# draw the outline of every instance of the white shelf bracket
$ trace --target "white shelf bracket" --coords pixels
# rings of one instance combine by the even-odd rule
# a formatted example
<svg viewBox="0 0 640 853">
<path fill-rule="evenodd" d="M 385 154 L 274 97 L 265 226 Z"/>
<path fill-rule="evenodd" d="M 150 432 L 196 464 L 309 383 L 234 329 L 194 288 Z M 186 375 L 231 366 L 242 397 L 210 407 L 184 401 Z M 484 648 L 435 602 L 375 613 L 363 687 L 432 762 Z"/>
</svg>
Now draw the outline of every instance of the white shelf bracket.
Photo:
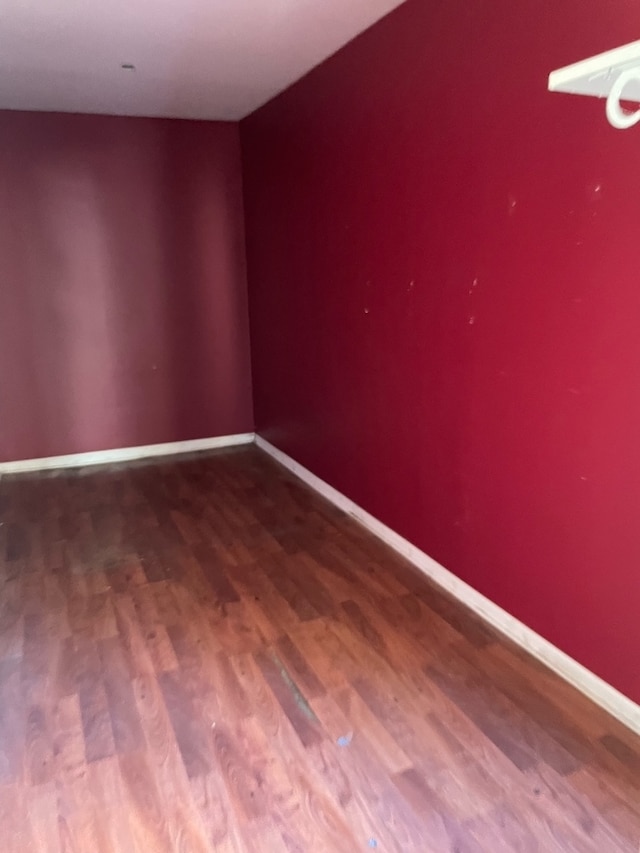
<svg viewBox="0 0 640 853">
<path fill-rule="evenodd" d="M 640 109 L 630 113 L 621 106 L 621 99 L 640 103 L 640 40 L 554 71 L 549 76 L 548 87 L 550 91 L 562 92 L 606 98 L 606 116 L 612 126 L 619 129 L 626 129 L 640 122 Z"/>
</svg>

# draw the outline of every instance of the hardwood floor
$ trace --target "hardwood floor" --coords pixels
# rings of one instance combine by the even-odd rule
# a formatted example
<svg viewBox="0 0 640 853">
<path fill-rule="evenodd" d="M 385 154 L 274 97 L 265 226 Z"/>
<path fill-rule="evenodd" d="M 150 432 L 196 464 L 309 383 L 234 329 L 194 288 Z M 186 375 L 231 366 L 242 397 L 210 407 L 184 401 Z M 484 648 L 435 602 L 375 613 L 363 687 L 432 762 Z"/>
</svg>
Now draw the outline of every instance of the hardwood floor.
<svg viewBox="0 0 640 853">
<path fill-rule="evenodd" d="M 77 472 L 4 477 L 0 482 L 0 841 L 3 853 L 97 853 L 329 851 L 458 851 L 638 851 L 640 839 L 640 739 L 444 595 L 351 520 L 313 494 L 254 447 L 190 458 Z"/>
</svg>

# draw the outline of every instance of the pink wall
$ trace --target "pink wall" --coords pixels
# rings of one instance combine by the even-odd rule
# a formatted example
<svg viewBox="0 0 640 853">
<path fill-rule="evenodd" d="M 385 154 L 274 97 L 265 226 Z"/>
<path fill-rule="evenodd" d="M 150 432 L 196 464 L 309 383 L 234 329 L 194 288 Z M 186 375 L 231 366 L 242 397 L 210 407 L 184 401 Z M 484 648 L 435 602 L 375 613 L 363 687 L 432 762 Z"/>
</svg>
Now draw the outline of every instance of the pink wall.
<svg viewBox="0 0 640 853">
<path fill-rule="evenodd" d="M 640 6 L 621 0 L 603 6 L 593 0 L 408 2 L 242 124 L 255 406 L 259 432 L 499 604 L 639 702 L 640 696 L 640 287 L 640 132 L 614 130 L 607 125 L 602 101 L 547 93 L 548 71 L 638 37 Z"/>
<path fill-rule="evenodd" d="M 0 112 L 0 460 L 8 460 L 213 436 L 253 429 L 245 272 L 240 152 L 237 124 Z"/>
</svg>

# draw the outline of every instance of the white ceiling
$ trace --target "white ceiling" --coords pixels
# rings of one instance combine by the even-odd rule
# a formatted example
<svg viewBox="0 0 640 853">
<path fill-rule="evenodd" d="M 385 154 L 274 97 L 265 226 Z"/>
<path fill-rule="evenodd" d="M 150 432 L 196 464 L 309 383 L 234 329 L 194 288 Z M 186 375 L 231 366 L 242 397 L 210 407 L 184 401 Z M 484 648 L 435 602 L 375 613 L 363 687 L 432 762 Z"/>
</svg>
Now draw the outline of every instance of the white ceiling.
<svg viewBox="0 0 640 853">
<path fill-rule="evenodd" d="M 399 0 L 0 0 L 0 108 L 234 120 L 246 116 L 403 1 Z M 122 63 L 134 63 L 135 71 L 122 70 Z"/>
</svg>

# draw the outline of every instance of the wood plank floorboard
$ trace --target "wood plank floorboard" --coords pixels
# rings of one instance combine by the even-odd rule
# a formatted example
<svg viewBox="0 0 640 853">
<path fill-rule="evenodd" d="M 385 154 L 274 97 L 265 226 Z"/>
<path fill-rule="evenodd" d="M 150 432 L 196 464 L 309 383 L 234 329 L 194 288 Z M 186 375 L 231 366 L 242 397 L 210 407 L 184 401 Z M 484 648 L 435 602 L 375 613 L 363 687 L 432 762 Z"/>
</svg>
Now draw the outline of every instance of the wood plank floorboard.
<svg viewBox="0 0 640 853">
<path fill-rule="evenodd" d="M 604 853 L 640 851 L 640 739 L 428 581 L 400 557 L 254 447 L 118 466 L 2 477 L 0 487 L 0 847 L 3 853 L 348 853 L 375 849 L 383 853 L 465 853 L 509 851 Z"/>
</svg>

